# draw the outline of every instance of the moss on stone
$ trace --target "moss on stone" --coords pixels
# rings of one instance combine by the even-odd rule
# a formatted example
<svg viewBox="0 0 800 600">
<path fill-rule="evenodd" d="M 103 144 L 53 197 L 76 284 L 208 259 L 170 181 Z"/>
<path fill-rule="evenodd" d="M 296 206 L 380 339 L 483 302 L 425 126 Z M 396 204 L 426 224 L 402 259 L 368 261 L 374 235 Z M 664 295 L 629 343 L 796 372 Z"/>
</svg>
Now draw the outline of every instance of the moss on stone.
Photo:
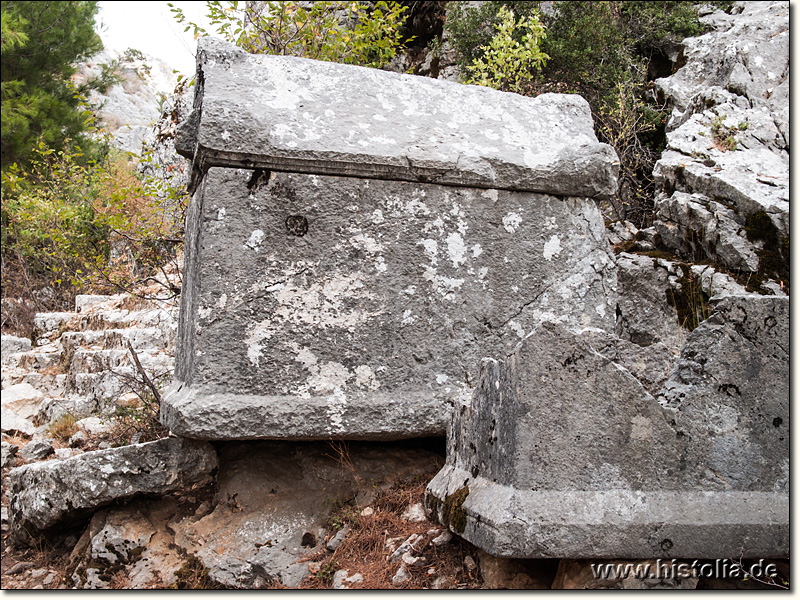
<svg viewBox="0 0 800 600">
<path fill-rule="evenodd" d="M 443 524 L 451 528 L 457 533 L 462 533 L 466 525 L 466 512 L 462 506 L 470 492 L 468 486 L 463 486 L 451 494 L 446 497 L 443 506 Z"/>
</svg>

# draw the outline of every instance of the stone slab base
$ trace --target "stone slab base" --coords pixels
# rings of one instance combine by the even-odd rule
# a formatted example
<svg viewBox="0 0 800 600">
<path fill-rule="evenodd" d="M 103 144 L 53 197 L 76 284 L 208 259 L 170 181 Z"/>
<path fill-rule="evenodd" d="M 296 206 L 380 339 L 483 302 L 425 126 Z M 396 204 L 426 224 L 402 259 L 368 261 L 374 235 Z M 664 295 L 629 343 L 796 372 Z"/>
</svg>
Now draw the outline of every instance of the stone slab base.
<svg viewBox="0 0 800 600">
<path fill-rule="evenodd" d="M 599 491 L 547 491 L 521 490 L 494 483 L 482 477 L 474 478 L 465 470 L 447 464 L 432 480 L 427 489 L 426 508 L 458 534 L 492 555 L 510 558 L 612 558 L 627 559 L 654 558 L 788 558 L 789 548 L 789 494 L 767 492 L 641 491 L 618 489 Z"/>
<path fill-rule="evenodd" d="M 415 437 L 444 436 L 451 413 L 451 405 L 444 400 L 425 393 L 381 394 L 374 393 L 358 398 L 357 402 L 349 402 L 341 396 L 314 396 L 307 398 L 292 396 L 261 396 L 210 392 L 201 388 L 175 384 L 165 395 L 161 405 L 161 421 L 176 435 L 207 440 L 262 439 L 325 440 L 344 436 L 352 440 L 395 440 Z"/>
</svg>

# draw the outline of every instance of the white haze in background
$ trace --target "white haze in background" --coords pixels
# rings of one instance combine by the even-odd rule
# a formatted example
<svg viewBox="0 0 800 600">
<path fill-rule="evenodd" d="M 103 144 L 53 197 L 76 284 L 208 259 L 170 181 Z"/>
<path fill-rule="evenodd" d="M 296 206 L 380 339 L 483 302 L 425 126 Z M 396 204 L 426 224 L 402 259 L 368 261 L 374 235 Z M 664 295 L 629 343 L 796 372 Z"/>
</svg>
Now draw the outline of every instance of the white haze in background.
<svg viewBox="0 0 800 600">
<path fill-rule="evenodd" d="M 195 73 L 195 55 L 197 42 L 194 38 L 193 29 L 187 32 L 183 31 L 185 25 L 176 22 L 166 1 L 101 1 L 96 21 L 96 29 L 106 47 L 122 52 L 129 48 L 133 48 L 153 57 L 160 59 L 183 75 L 190 77 Z M 182 9 L 187 18 L 209 29 L 208 20 L 205 15 L 206 3 L 201 1 L 173 1 L 172 4 Z"/>
</svg>

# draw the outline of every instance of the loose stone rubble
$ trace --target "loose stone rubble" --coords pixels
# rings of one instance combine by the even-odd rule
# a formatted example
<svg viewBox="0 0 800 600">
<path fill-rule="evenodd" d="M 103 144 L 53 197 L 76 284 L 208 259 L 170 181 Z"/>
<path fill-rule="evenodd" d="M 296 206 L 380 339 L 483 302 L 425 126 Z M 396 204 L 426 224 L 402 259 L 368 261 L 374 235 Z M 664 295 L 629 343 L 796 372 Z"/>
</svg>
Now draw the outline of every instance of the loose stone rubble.
<svg viewBox="0 0 800 600">
<path fill-rule="evenodd" d="M 528 336 L 503 363 L 486 359 L 473 401 L 458 408 L 449 434 L 448 463 L 429 484 L 425 508 L 454 531 L 494 556 L 582 558 L 597 557 L 643 558 L 743 556 L 748 557 L 788 557 L 788 420 L 789 416 L 788 297 L 725 296 L 712 301 L 713 313 L 689 335 L 677 364 L 656 400 L 625 368 L 595 351 L 590 341 L 560 325 L 545 323 Z"/>
<path fill-rule="evenodd" d="M 197 188 L 190 207 L 175 384 L 162 405 L 162 422 L 176 434 L 201 439 L 393 439 L 444 434 L 451 404 L 469 393 L 481 357 L 510 349 L 543 318 L 613 330 L 615 271 L 601 216 L 593 201 L 574 194 L 597 195 L 615 184 L 615 156 L 594 137 L 588 105 L 578 96 L 547 95 L 532 99 L 492 90 L 290 57 L 250 56 L 217 41 L 204 40 L 199 48 L 198 71 L 202 84 L 196 91 L 191 149 Z M 414 120 L 404 119 L 393 102 L 414 107 Z M 296 170 L 304 173 L 274 172 L 265 168 Z M 256 169 L 226 168 L 243 163 Z"/>
</svg>

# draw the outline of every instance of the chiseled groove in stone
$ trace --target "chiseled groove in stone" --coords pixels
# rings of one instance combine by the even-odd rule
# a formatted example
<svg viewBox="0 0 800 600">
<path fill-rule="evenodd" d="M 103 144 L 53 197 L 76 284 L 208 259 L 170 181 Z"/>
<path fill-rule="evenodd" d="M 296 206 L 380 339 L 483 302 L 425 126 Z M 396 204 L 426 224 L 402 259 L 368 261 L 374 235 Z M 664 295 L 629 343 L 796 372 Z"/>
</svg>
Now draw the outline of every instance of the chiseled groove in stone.
<svg viewBox="0 0 800 600">
<path fill-rule="evenodd" d="M 787 556 L 789 535 L 789 499 L 786 494 L 775 492 L 732 491 L 718 492 L 673 490 L 643 491 L 621 489 L 598 491 L 524 491 L 492 482 L 482 477 L 473 478 L 467 471 L 447 464 L 428 485 L 428 493 L 442 502 L 463 485 L 467 485 L 470 492 L 462 506 L 466 516 L 465 537 L 492 555 L 510 558 L 598 558 L 609 557 L 637 559 L 646 557 L 679 558 L 721 558 L 719 540 L 740 538 L 741 545 L 734 544 L 727 548 L 729 557 L 779 558 Z M 555 548 L 548 548 L 552 539 Z"/>
</svg>

